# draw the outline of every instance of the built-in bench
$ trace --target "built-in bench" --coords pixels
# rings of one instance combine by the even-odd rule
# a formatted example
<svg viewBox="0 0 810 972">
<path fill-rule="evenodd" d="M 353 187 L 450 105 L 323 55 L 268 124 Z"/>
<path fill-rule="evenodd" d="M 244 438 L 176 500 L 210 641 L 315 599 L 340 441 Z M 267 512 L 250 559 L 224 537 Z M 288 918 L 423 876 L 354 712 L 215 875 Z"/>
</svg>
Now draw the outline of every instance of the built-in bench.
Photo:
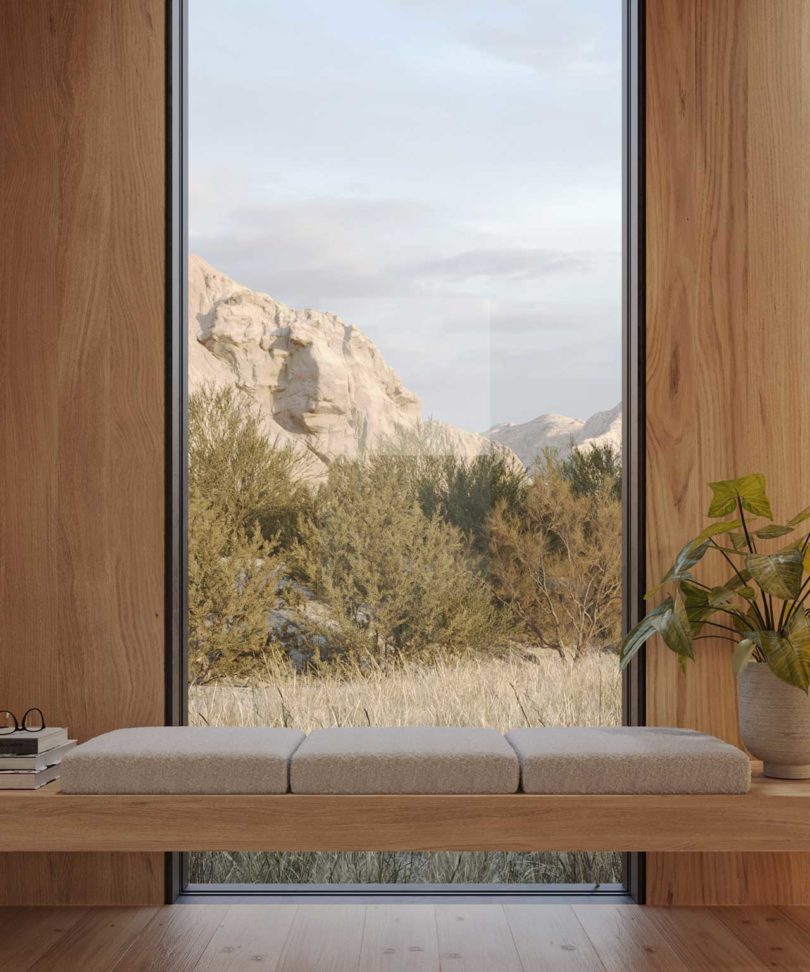
<svg viewBox="0 0 810 972">
<path fill-rule="evenodd" d="M 515 729 L 504 737 L 490 729 L 322 729 L 306 737 L 295 730 L 172 728 L 118 730 L 77 747 L 63 762 L 63 781 L 37 790 L 0 793 L 0 851 L 423 850 L 810 851 L 810 781 L 769 781 L 756 772 L 749 788 L 750 765 L 744 753 L 709 736 L 684 730 L 618 729 Z"/>
</svg>

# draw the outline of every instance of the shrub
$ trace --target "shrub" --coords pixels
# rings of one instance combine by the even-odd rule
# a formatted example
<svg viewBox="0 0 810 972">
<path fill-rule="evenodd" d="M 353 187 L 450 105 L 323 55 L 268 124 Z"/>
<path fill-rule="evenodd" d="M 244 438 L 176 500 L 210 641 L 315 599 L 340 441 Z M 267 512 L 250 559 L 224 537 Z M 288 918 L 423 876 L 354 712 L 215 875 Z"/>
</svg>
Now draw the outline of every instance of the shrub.
<svg viewBox="0 0 810 972">
<path fill-rule="evenodd" d="M 259 666 L 268 647 L 268 618 L 273 604 L 281 565 L 272 545 L 262 537 L 259 527 L 255 525 L 252 533 L 229 522 L 216 507 L 204 500 L 195 488 L 189 499 L 188 535 L 189 545 L 188 581 L 189 651 L 189 678 L 194 683 L 204 683 L 216 677 L 245 676 Z"/>
<path fill-rule="evenodd" d="M 576 496 L 594 496 L 607 487 L 612 489 L 617 499 L 621 499 L 621 458 L 618 452 L 609 444 L 591 446 L 583 449 L 575 448 L 561 463 L 560 470 L 563 477 L 569 481 Z"/>
<path fill-rule="evenodd" d="M 277 538 L 284 543 L 295 537 L 300 516 L 310 504 L 309 490 L 301 478 L 306 471 L 307 459 L 291 445 L 269 439 L 264 430 L 254 402 L 234 387 L 216 388 L 207 385 L 189 397 L 188 420 L 189 492 L 204 499 L 237 530 L 251 534 L 257 523 L 265 539 Z"/>
<path fill-rule="evenodd" d="M 583 491 L 567 478 L 553 454 L 547 454 L 526 492 L 524 509 L 515 513 L 502 504 L 492 516 L 491 569 L 495 593 L 539 644 L 575 658 L 591 648 L 616 647 L 620 636 L 621 612 L 621 512 L 615 480 L 606 475 L 598 487 Z"/>
<path fill-rule="evenodd" d="M 340 460 L 330 467 L 327 480 L 318 495 L 315 512 L 306 529 L 299 550 L 299 565 L 304 576 L 327 605 L 340 629 L 345 648 L 368 653 L 379 660 L 436 651 L 465 651 L 491 647 L 498 636 L 498 617 L 486 588 L 468 561 L 465 542 L 459 531 L 436 515 L 426 517 L 419 505 L 414 483 L 401 478 L 402 464 L 396 457 L 379 456 L 365 460 Z"/>
</svg>

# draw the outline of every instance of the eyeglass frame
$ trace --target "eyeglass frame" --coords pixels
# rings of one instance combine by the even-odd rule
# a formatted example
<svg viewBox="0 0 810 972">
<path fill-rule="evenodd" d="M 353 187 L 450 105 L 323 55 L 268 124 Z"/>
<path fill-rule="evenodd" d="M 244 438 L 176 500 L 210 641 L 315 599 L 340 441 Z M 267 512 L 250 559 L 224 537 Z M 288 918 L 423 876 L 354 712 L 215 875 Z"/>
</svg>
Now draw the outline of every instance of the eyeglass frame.
<svg viewBox="0 0 810 972">
<path fill-rule="evenodd" d="M 6 715 L 10 716 L 14 724 L 13 728 L 0 725 L 0 736 L 6 735 L 10 735 L 16 732 L 39 732 L 46 728 L 46 723 L 44 715 L 41 709 L 37 707 L 32 707 L 24 712 L 22 719 L 18 721 L 16 716 L 10 709 L 0 709 L 0 718 Z M 35 728 L 31 728 L 25 724 L 32 713 L 38 713 L 41 724 Z"/>
</svg>

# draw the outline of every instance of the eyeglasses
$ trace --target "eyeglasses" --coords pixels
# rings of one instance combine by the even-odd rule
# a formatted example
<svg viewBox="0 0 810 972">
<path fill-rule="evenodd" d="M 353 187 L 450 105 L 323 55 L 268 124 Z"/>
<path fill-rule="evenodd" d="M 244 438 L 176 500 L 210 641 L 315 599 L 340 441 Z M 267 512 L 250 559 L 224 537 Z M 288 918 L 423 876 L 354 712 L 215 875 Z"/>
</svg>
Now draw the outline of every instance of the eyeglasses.
<svg viewBox="0 0 810 972">
<path fill-rule="evenodd" d="M 46 726 L 44 715 L 39 708 L 31 707 L 23 715 L 19 722 L 16 716 L 9 710 L 0 710 L 0 735 L 22 731 L 35 732 L 43 730 Z"/>
</svg>

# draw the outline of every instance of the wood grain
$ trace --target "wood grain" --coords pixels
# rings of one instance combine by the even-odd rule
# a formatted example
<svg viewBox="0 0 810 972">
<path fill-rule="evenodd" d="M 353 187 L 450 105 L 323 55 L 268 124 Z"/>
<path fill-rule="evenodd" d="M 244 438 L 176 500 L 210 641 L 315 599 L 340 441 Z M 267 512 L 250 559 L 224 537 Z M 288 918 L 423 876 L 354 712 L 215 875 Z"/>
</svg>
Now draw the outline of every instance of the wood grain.
<svg viewBox="0 0 810 972">
<path fill-rule="evenodd" d="M 329 905 L 312 905 L 298 910 L 277 968 L 279 972 L 300 972 L 304 970 L 328 970 L 332 972 L 357 972 L 364 928 L 366 908 L 362 905 L 333 904 Z"/>
<path fill-rule="evenodd" d="M 810 501 L 810 389 L 804 377 L 810 350 L 810 276 L 807 272 L 810 212 L 805 176 L 810 167 L 810 1 L 800 0 L 763 4 L 757 0 L 651 0 L 647 4 L 647 520 L 649 577 L 660 577 L 684 542 L 702 527 L 709 497 L 707 482 L 753 472 L 766 473 L 777 518 L 789 516 Z M 810 856 L 673 856 L 653 854 L 648 857 L 648 902 L 657 903 L 808 903 Z M 647 719 L 649 724 L 690 726 L 738 743 L 736 684 L 730 670 L 727 643 L 700 642 L 697 662 L 682 675 L 673 656 L 657 644 L 649 649 L 647 671 Z"/>
<path fill-rule="evenodd" d="M 265 972 L 275 972 L 298 909 L 297 905 L 239 905 L 230 907 L 195 967 L 195 972 L 252 972 L 258 968 Z"/>
<path fill-rule="evenodd" d="M 539 968 L 553 970 L 557 972 L 607 972 L 591 942 L 570 906 L 544 904 L 542 914 L 538 915 L 537 904 L 504 905 L 504 909 L 520 959 L 525 969 Z"/>
<path fill-rule="evenodd" d="M 810 850 L 810 781 L 777 781 L 758 777 L 747 795 L 411 795 L 189 794 L 79 795 L 59 793 L 58 784 L 31 792 L 19 791 L 0 794 L 0 850 L 9 851 L 188 851 L 489 850 L 498 851 L 577 850 L 756 851 Z"/>
<path fill-rule="evenodd" d="M 627 972 L 689 972 L 689 968 L 678 956 L 661 933 L 649 922 L 645 921 L 643 909 L 634 908 L 627 910 L 625 905 L 595 905 L 574 905 L 574 911 L 606 969 Z"/>
<path fill-rule="evenodd" d="M 164 0 L 29 0 L 1 5 L 0 111 L 3 119 L 0 296 L 0 698 L 15 712 L 38 704 L 52 724 L 66 725 L 79 740 L 122 726 L 156 724 L 163 720 L 164 163 Z M 0 903 L 163 901 L 163 868 L 159 857 L 98 855 L 67 862 L 62 858 L 10 856 L 3 861 Z"/>
<path fill-rule="evenodd" d="M 196 905 L 163 908 L 122 954 L 112 969 L 116 972 L 192 972 L 197 966 L 228 911 L 228 905 Z"/>
<path fill-rule="evenodd" d="M 500 972 L 523 972 L 524 968 L 518 955 L 508 921 L 502 907 L 470 904 L 435 905 L 440 965 L 442 972 L 491 972 L 494 968 Z"/>
<path fill-rule="evenodd" d="M 435 913 L 432 905 L 411 904 L 407 906 L 395 905 L 367 905 L 366 916 L 358 972 L 392 972 L 406 969 L 410 972 L 436 972 L 438 961 L 438 943 Z"/>
</svg>

